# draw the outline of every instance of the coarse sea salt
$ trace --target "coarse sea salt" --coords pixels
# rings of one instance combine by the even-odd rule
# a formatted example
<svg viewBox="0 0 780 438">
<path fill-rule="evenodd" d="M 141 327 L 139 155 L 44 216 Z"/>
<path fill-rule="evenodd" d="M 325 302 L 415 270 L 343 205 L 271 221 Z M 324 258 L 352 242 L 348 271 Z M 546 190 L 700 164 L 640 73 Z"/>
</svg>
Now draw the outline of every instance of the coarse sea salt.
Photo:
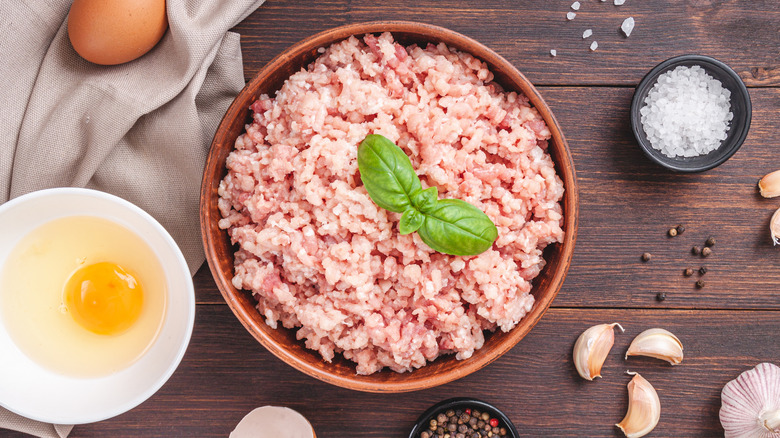
<svg viewBox="0 0 780 438">
<path fill-rule="evenodd" d="M 579 1 L 575 1 L 571 6 L 571 9 L 575 10 L 575 11 L 580 9 L 580 5 L 581 6 Z"/>
<path fill-rule="evenodd" d="M 629 37 L 634 27 L 635 23 L 633 17 L 629 17 L 625 19 L 621 25 L 621 29 L 627 38 L 628 37 Z"/>
<path fill-rule="evenodd" d="M 624 4 L 626 0 L 614 0 L 614 4 L 615 6 L 619 6 Z"/>
<path fill-rule="evenodd" d="M 590 50 L 593 51 L 594 51 L 598 48 L 598 44 L 597 41 L 593 41 L 590 46 Z"/>
<path fill-rule="evenodd" d="M 550 51 L 550 55 L 553 57 L 557 56 L 557 51 L 555 49 L 551 49 Z"/>
<path fill-rule="evenodd" d="M 568 12 L 567 14 L 567 18 L 568 20 L 572 20 L 576 17 L 576 13 L 572 12 Z"/>
<path fill-rule="evenodd" d="M 592 33 L 592 29 L 586 29 L 583 33 L 582 38 L 585 39 L 591 36 L 593 32 Z"/>
<path fill-rule="evenodd" d="M 680 66 L 659 76 L 644 101 L 645 105 L 640 110 L 642 127 L 652 147 L 668 157 L 693 157 L 707 154 L 717 149 L 727 137 L 729 125 L 733 117 L 730 104 L 731 92 L 723 86 L 720 81 L 707 74 L 701 66 L 695 65 L 691 67 Z"/>
</svg>

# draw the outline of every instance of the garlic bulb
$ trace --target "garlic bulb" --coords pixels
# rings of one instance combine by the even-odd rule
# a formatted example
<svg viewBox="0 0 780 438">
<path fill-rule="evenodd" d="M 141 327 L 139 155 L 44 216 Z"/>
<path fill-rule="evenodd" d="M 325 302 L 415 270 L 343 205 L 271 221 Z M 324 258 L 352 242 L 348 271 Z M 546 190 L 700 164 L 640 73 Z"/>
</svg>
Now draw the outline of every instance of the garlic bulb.
<svg viewBox="0 0 780 438">
<path fill-rule="evenodd" d="M 673 334 L 665 329 L 657 328 L 652 328 L 640 333 L 631 343 L 626 353 L 625 357 L 638 355 L 641 356 L 647 356 L 667 361 L 672 365 L 676 365 L 682 362 L 683 358 L 683 347 L 681 341 Z"/>
<path fill-rule="evenodd" d="M 593 326 L 588 329 L 581 334 L 574 345 L 573 356 L 575 367 L 581 377 L 587 380 L 592 380 L 597 377 L 601 377 L 600 372 L 606 358 L 614 343 L 614 332 L 613 327 L 618 326 L 622 332 L 624 329 L 617 323 L 610 324 L 601 324 Z"/>
<path fill-rule="evenodd" d="M 619 423 L 615 425 L 622 430 L 627 438 L 638 438 L 646 435 L 654 429 L 660 418 L 660 402 L 657 393 L 652 385 L 638 373 L 628 373 L 635 375 L 627 386 L 628 390 L 629 404 L 627 412 L 623 420 Z"/>
<path fill-rule="evenodd" d="M 754 368 L 744 372 L 734 380 L 727 383 L 723 388 L 721 397 L 722 403 L 719 416 L 725 432 L 725 438 L 780 438 L 780 367 L 767 363 L 761 363 Z"/>
<path fill-rule="evenodd" d="M 770 233 L 774 244 L 777 245 L 780 241 L 780 207 L 772 217 L 770 221 Z"/>
</svg>

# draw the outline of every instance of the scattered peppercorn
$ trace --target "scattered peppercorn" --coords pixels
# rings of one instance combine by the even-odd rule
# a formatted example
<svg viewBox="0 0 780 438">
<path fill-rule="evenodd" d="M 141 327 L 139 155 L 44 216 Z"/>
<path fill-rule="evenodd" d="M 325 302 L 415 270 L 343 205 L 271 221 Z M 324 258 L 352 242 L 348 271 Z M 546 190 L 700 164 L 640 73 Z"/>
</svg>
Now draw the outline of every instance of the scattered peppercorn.
<svg viewBox="0 0 780 438">
<path fill-rule="evenodd" d="M 676 228 L 670 228 L 668 231 L 668 235 L 671 237 L 673 237 L 677 236 L 678 232 Z"/>
<path fill-rule="evenodd" d="M 711 256 L 712 251 L 709 247 L 705 247 L 704 249 L 703 247 L 701 254 L 704 257 L 708 257 L 710 254 Z"/>
<path fill-rule="evenodd" d="M 683 275 L 687 277 L 692 276 L 693 274 L 693 269 L 691 268 L 687 268 L 683 271 Z"/>
<path fill-rule="evenodd" d="M 644 252 L 641 257 L 642 261 L 646 262 L 651 260 L 652 256 L 649 252 Z"/>
<path fill-rule="evenodd" d="M 706 274 L 708 270 L 706 266 L 701 266 L 699 269 L 699 271 L 700 275 L 704 275 Z"/>
<path fill-rule="evenodd" d="M 685 227 L 681 224 L 677 226 L 676 229 L 678 235 L 684 233 L 685 229 Z"/>
<path fill-rule="evenodd" d="M 661 292 L 657 294 L 656 299 L 660 302 L 665 300 L 666 298 L 666 294 L 665 292 Z"/>
<path fill-rule="evenodd" d="M 703 288 L 704 288 L 705 284 L 703 280 L 701 279 L 699 279 L 696 283 L 696 287 L 700 289 Z"/>
<path fill-rule="evenodd" d="M 706 240 L 705 245 L 705 246 L 710 247 L 714 246 L 716 242 L 715 238 L 712 236 L 711 236 Z"/>
<path fill-rule="evenodd" d="M 695 255 L 699 255 L 701 251 L 700 247 L 696 246 L 693 246 L 691 250 L 692 254 Z"/>
</svg>

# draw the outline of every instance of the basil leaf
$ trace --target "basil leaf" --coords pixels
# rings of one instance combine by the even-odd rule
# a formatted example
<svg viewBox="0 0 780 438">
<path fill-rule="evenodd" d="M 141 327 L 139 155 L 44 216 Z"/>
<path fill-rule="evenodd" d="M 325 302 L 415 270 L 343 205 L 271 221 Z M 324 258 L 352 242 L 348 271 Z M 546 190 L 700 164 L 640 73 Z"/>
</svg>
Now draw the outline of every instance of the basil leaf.
<svg viewBox="0 0 780 438">
<path fill-rule="evenodd" d="M 418 230 L 422 225 L 425 219 L 425 217 L 422 213 L 417 210 L 413 208 L 408 208 L 403 214 L 400 220 L 399 225 L 399 230 L 402 235 L 406 235 Z"/>
<path fill-rule="evenodd" d="M 438 189 L 434 186 L 427 189 L 416 192 L 411 195 L 411 202 L 414 207 L 421 212 L 424 213 L 434 208 L 437 202 L 438 198 Z"/>
<path fill-rule="evenodd" d="M 464 201 L 455 199 L 444 199 L 437 202 L 434 208 L 425 212 L 425 219 L 422 225 L 417 231 L 424 243 L 436 251 L 452 255 L 464 256 L 480 254 L 490 248 L 497 237 L 497 229 L 488 216 L 478 208 Z"/>
<path fill-rule="evenodd" d="M 358 148 L 358 165 L 361 179 L 372 200 L 379 206 L 390 211 L 402 213 L 412 206 L 410 195 L 421 190 L 421 182 L 416 174 L 409 158 L 400 147 L 396 146 L 393 142 L 381 135 L 369 134 L 361 143 Z"/>
</svg>

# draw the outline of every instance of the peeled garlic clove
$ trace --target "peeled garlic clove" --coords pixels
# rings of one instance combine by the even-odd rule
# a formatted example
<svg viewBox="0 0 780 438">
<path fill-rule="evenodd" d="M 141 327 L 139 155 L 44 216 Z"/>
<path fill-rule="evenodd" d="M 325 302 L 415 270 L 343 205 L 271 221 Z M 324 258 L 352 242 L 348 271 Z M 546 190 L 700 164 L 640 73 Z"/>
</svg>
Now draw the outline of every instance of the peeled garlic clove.
<svg viewBox="0 0 780 438">
<path fill-rule="evenodd" d="M 771 218 L 770 223 L 770 231 L 773 242 L 776 245 L 780 243 L 780 209 L 778 209 Z"/>
<path fill-rule="evenodd" d="M 665 329 L 657 328 L 653 328 L 644 331 L 635 337 L 631 343 L 625 356 L 626 360 L 630 356 L 647 356 L 667 361 L 672 365 L 676 365 L 682 362 L 683 358 L 683 347 L 681 341 L 673 334 Z"/>
<path fill-rule="evenodd" d="M 719 415 L 725 438 L 775 438 L 780 437 L 780 367 L 770 363 L 761 363 L 754 368 L 744 372 L 724 386 L 721 395 L 722 404 Z"/>
<path fill-rule="evenodd" d="M 761 179 L 758 184 L 761 196 L 768 198 L 780 196 L 780 170 L 778 170 L 768 174 Z"/>
<path fill-rule="evenodd" d="M 637 373 L 633 373 L 634 377 L 627 385 L 628 391 L 629 403 L 627 412 L 623 420 L 615 425 L 623 431 L 627 438 L 638 438 L 646 435 L 652 431 L 657 424 L 660 418 L 660 401 L 656 391 L 650 383 Z"/>
<path fill-rule="evenodd" d="M 600 372 L 603 364 L 614 343 L 614 332 L 613 328 L 617 325 L 623 333 L 624 329 L 617 323 L 610 324 L 601 324 L 591 327 L 582 333 L 577 340 L 574 346 L 573 353 L 573 360 L 578 373 L 583 378 L 590 381 L 597 377 L 601 377 Z"/>
</svg>

